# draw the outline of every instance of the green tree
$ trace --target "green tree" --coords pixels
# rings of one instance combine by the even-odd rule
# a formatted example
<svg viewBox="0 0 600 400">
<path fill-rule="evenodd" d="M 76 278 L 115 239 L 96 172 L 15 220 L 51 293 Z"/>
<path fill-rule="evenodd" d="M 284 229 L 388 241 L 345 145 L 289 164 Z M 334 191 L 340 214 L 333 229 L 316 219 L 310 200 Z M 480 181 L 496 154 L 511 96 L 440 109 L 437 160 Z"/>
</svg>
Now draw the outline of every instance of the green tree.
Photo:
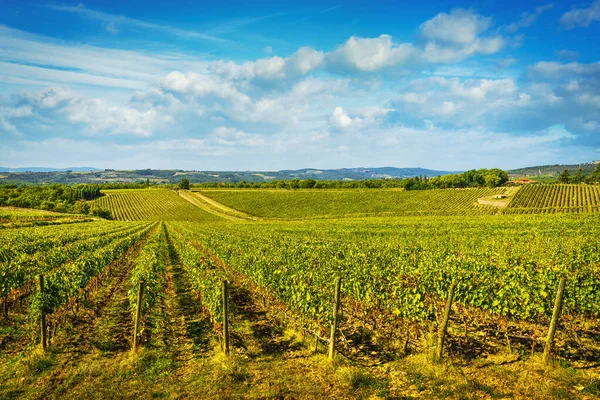
<svg viewBox="0 0 600 400">
<path fill-rule="evenodd" d="M 558 182 L 568 184 L 570 181 L 571 180 L 569 171 L 568 169 L 564 169 L 560 174 L 558 178 Z"/>
<path fill-rule="evenodd" d="M 187 178 L 183 178 L 180 184 L 180 188 L 182 189 L 189 190 L 190 188 L 190 183 L 188 179 Z"/>
<path fill-rule="evenodd" d="M 90 215 L 106 219 L 112 219 L 112 216 L 110 210 L 98 207 L 99 206 L 93 205 L 94 206 L 90 207 L 89 212 Z"/>
<path fill-rule="evenodd" d="M 73 212 L 79 214 L 88 214 L 90 211 L 90 203 L 83 201 L 79 201 L 77 202 L 76 202 L 73 208 Z"/>
<path fill-rule="evenodd" d="M 588 178 L 588 182 L 600 182 L 600 163 L 598 163 L 594 171 Z"/>
<path fill-rule="evenodd" d="M 580 183 L 584 182 L 585 178 L 585 175 L 583 169 L 580 167 L 579 167 L 576 172 L 571 181 L 573 182 L 571 183 Z"/>
<path fill-rule="evenodd" d="M 316 183 L 317 182 L 313 179 L 309 179 L 305 180 L 302 180 L 300 183 L 300 187 L 303 188 L 309 189 L 314 187 Z"/>
<path fill-rule="evenodd" d="M 488 174 L 484 176 L 486 186 L 491 188 L 499 186 L 501 183 L 501 179 L 498 175 L 492 174 Z"/>
</svg>

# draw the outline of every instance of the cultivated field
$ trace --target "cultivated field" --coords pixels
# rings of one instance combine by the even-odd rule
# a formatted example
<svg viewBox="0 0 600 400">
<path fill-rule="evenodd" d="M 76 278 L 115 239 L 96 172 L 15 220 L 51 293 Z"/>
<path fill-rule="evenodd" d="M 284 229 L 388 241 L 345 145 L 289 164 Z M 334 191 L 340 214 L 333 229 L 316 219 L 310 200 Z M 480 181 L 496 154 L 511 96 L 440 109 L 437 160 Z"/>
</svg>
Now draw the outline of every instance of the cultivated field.
<svg viewBox="0 0 600 400">
<path fill-rule="evenodd" d="M 481 206 L 476 203 L 479 198 L 504 193 L 506 189 L 499 188 L 495 189 L 467 189 L 408 191 L 396 189 L 338 190 L 257 190 L 230 189 L 202 190 L 200 193 L 227 206 L 255 216 L 273 218 L 310 218 L 335 217 L 380 216 L 386 215 L 399 216 L 446 215 L 475 215 L 495 213 L 497 208 Z"/>
<path fill-rule="evenodd" d="M 130 189 L 126 190 L 107 190 L 103 192 L 107 195 L 95 201 L 99 206 L 110 210 L 112 216 L 117 220 L 138 221 L 156 221 L 185 220 L 197 222 L 203 222 L 209 220 L 215 220 L 214 216 L 195 206 L 189 202 L 178 196 L 176 192 L 164 189 Z"/>
<path fill-rule="evenodd" d="M 107 191 L 97 204 L 110 209 L 116 221 L 67 219 L 52 226 L 19 225 L 39 214 L 12 213 L 10 226 L 0 229 L 0 294 L 4 310 L 0 323 L 0 398 L 243 398 L 592 398 L 600 396 L 600 227 L 595 186 L 553 186 L 521 187 L 505 209 L 477 205 L 477 199 L 505 193 L 506 188 L 417 191 L 383 190 L 203 190 L 198 194 L 157 189 Z M 336 280 L 341 278 L 334 361 L 327 360 Z M 547 362 L 542 360 L 553 315 L 559 319 Z M 557 288 L 565 287 L 558 315 L 555 307 Z M 223 280 L 228 282 L 228 302 L 223 302 Z"/>
<path fill-rule="evenodd" d="M 514 199 L 510 204 L 511 212 L 524 213 L 546 213 L 567 212 L 571 213 L 590 212 L 600 212 L 600 186 L 596 185 L 572 185 L 560 184 L 558 185 L 535 185 L 523 187 L 517 194 Z"/>
</svg>

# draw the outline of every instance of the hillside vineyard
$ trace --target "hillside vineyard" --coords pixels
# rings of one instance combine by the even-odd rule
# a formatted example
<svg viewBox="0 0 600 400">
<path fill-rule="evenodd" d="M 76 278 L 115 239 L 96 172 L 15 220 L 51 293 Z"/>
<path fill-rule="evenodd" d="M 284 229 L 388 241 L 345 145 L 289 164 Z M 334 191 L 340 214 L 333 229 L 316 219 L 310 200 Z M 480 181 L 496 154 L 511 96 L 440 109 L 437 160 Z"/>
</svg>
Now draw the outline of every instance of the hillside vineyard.
<svg viewBox="0 0 600 400">
<path fill-rule="evenodd" d="M 379 190 L 335 191 L 205 190 L 201 193 L 216 202 L 207 209 L 184 193 L 164 189 L 114 190 L 95 202 L 109 209 L 117 221 L 85 220 L 45 217 L 50 226 L 17 226 L 0 230 L 0 291 L 5 325 L 28 333 L 18 340 L 3 333 L 2 345 L 17 352 L 41 342 L 44 347 L 57 346 L 72 328 L 65 328 L 100 292 L 122 296 L 120 314 L 103 314 L 107 321 L 115 320 L 133 332 L 115 342 L 98 340 L 98 347 L 124 350 L 157 343 L 168 328 L 161 319 L 170 296 L 178 297 L 172 279 L 184 279 L 211 327 L 202 334 L 219 338 L 234 334 L 238 326 L 225 326 L 225 305 L 237 300 L 224 300 L 223 282 L 262 303 L 267 312 L 324 342 L 333 321 L 331 310 L 336 278 L 341 278 L 341 317 L 335 319 L 336 328 L 345 336 L 368 331 L 372 340 L 391 354 L 401 354 L 439 326 L 446 303 L 450 304 L 448 353 L 461 354 L 455 338 L 464 335 L 475 343 L 498 340 L 512 347 L 542 350 L 546 330 L 555 312 L 555 294 L 563 279 L 565 288 L 555 352 L 565 359 L 580 360 L 566 344 L 572 335 L 578 336 L 580 351 L 596 352 L 600 344 L 594 333 L 600 316 L 600 230 L 597 186 L 556 185 L 522 187 L 505 210 L 476 204 L 478 198 L 506 193 L 504 188 L 423 191 Z M 221 218 L 216 203 L 254 217 L 261 220 Z M 363 351 L 346 339 L 336 350 L 349 355 Z M 23 211 L 5 211 L 4 222 L 27 220 Z M 99 335 L 111 330 L 102 324 L 98 325 Z"/>
</svg>

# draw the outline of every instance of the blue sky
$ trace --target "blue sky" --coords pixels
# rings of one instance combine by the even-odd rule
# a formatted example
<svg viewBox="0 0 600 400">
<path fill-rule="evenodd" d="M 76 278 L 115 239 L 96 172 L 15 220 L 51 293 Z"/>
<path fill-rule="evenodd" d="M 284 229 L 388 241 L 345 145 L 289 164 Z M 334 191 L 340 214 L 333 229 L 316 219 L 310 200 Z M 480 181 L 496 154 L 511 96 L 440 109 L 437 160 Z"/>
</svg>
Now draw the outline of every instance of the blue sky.
<svg viewBox="0 0 600 400">
<path fill-rule="evenodd" d="M 570 2 L 452 1 L 260 2 L 222 1 L 215 3 L 191 1 L 117 1 L 60 2 L 0 0 L 0 165 L 8 167 L 37 166 L 55 167 L 90 166 L 105 168 L 165 168 L 231 170 L 273 170 L 309 167 L 324 168 L 371 166 L 422 167 L 455 170 L 486 167 L 513 168 L 543 164 L 588 162 L 600 157 L 600 0 Z"/>
</svg>

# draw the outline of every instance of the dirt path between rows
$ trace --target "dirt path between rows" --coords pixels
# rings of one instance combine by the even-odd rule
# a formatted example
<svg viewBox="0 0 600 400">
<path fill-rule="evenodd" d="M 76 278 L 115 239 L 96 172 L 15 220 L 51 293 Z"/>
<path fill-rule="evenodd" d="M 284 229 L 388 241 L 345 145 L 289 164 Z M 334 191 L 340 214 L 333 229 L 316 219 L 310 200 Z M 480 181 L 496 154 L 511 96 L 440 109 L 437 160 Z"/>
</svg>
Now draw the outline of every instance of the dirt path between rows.
<svg viewBox="0 0 600 400">
<path fill-rule="evenodd" d="M 211 322 L 202 309 L 200 297 L 192 289 L 186 272 L 182 267 L 177 254 L 169 241 L 167 241 L 168 247 L 166 258 L 166 287 L 164 299 L 164 308 L 166 324 L 165 343 L 167 350 L 171 352 L 177 365 L 176 376 L 185 377 L 192 368 L 193 363 L 210 352 L 210 339 L 213 335 Z"/>
<path fill-rule="evenodd" d="M 237 210 L 226 206 L 198 192 L 191 192 L 184 190 L 179 190 L 178 192 L 179 196 L 196 206 L 210 213 L 231 220 L 238 220 L 236 221 L 248 220 L 257 221 L 262 219 Z"/>
</svg>

